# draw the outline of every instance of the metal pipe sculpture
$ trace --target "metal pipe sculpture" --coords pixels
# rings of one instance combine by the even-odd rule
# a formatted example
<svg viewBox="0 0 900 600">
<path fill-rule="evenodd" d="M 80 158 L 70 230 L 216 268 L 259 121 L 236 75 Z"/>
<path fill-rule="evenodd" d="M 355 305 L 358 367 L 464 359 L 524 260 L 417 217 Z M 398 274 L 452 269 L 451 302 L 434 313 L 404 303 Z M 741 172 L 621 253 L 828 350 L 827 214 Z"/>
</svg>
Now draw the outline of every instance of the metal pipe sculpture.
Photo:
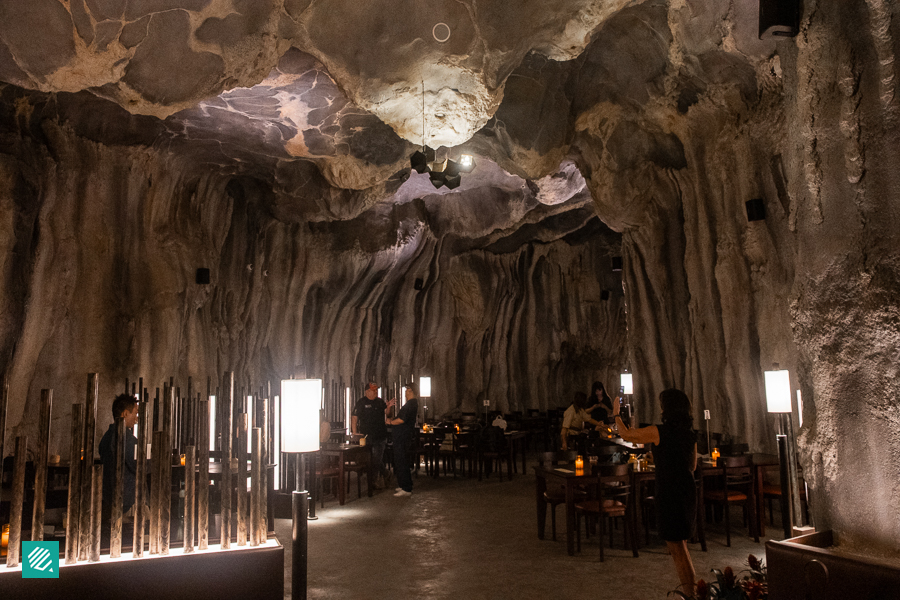
<svg viewBox="0 0 900 600">
<path fill-rule="evenodd" d="M 89 558 L 90 562 L 97 562 L 100 560 L 101 538 L 102 506 L 102 496 L 103 464 L 98 465 L 92 465 L 92 495 L 90 504 L 91 520 L 91 536 L 90 553 Z"/>
<path fill-rule="evenodd" d="M 88 560 L 91 546 L 91 525 L 94 444 L 95 437 L 96 415 L 99 392 L 99 378 L 97 373 L 88 374 L 84 421 L 83 450 L 81 484 L 80 517 L 78 529 L 79 533 L 79 541 L 78 560 Z"/>
<path fill-rule="evenodd" d="M 234 393 L 234 372 L 225 372 L 222 384 L 224 396 L 221 402 L 223 406 L 222 421 L 222 479 L 221 502 L 221 521 L 220 542 L 223 549 L 230 549 L 231 525 L 231 500 L 233 487 L 231 466 L 233 431 L 232 424 Z"/>
<path fill-rule="evenodd" d="M 260 468 L 261 469 L 260 484 L 260 499 L 261 503 L 259 519 L 260 543 L 264 543 L 268 536 L 268 531 L 269 515 L 267 498 L 268 490 L 268 470 L 269 442 L 270 438 L 269 433 L 270 429 L 269 422 L 269 409 L 270 397 L 267 393 L 261 401 L 258 414 L 260 418 L 258 428 L 260 429 L 261 443 Z"/>
<path fill-rule="evenodd" d="M 204 550 L 208 549 L 209 483 L 209 448 L 210 444 L 209 419 L 209 400 L 199 402 L 199 459 L 197 516 L 198 532 L 198 550 Z"/>
<path fill-rule="evenodd" d="M 66 530 L 65 564 L 76 564 L 78 556 L 79 526 L 81 499 L 80 492 L 81 488 L 82 462 L 82 438 L 84 431 L 84 405 L 80 403 L 72 404 L 72 416 L 71 445 L 69 459 L 69 479 L 67 505 Z"/>
<path fill-rule="evenodd" d="M 32 541 L 43 541 L 43 531 L 46 502 L 50 427 L 53 391 L 49 389 L 41 389 L 41 409 L 39 421 L 39 434 L 36 460 L 35 465 L 35 490 L 31 531 Z"/>
<path fill-rule="evenodd" d="M 138 440 L 137 447 L 134 516 L 133 541 L 133 556 L 139 558 L 143 556 L 144 546 L 144 523 L 146 516 L 144 510 L 144 506 L 146 502 L 146 448 L 147 438 L 150 422 L 146 417 L 148 403 L 142 399 L 146 397 L 146 392 L 141 391 L 142 400 L 139 405 Z"/>
<path fill-rule="evenodd" d="M 184 470 L 185 478 L 184 530 L 184 553 L 190 553 L 194 551 L 195 512 L 196 490 L 195 466 L 196 462 L 196 454 L 194 445 L 189 445 L 185 447 L 185 466 Z"/>
<path fill-rule="evenodd" d="M 110 533 L 110 558 L 117 558 L 121 557 L 122 539 L 123 515 L 125 453 L 126 444 L 125 435 L 125 422 L 123 417 L 116 417 L 116 458 L 114 488 L 111 510 Z"/>
<path fill-rule="evenodd" d="M 248 535 L 248 516 L 247 487 L 247 457 L 249 416 L 244 412 L 239 415 L 238 428 L 237 454 L 238 458 L 237 487 L 237 546 L 246 546 Z"/>
<path fill-rule="evenodd" d="M 18 566 L 21 555 L 21 530 L 24 499 L 24 489 L 27 446 L 27 436 L 17 436 L 15 444 L 15 453 L 13 474 L 12 495 L 10 514 L 10 528 L 8 540 L 7 567 L 13 567 Z"/>
<path fill-rule="evenodd" d="M 160 493 L 160 517 L 159 521 L 160 535 L 159 551 L 161 555 L 168 555 L 170 546 L 171 522 L 171 478 L 173 434 L 173 414 L 175 399 L 175 387 L 170 383 L 163 407 L 163 442 L 160 455 L 161 462 Z"/>
<path fill-rule="evenodd" d="M 150 496 L 149 549 L 149 554 L 154 555 L 159 553 L 159 528 L 160 508 L 161 484 L 160 455 L 163 444 L 163 432 L 154 430 L 151 445 L 151 483 L 152 483 Z"/>
<path fill-rule="evenodd" d="M 259 427 L 252 428 L 251 445 L 251 482 L 250 505 L 250 545 L 254 547 L 260 545 L 260 519 L 261 509 L 260 502 L 261 474 L 261 459 L 262 455 L 261 432 Z"/>
<path fill-rule="evenodd" d="M 2 482 L 4 473 L 3 466 L 3 461 L 5 446 L 7 411 L 9 391 L 9 384 L 8 379 L 4 377 L 3 384 L 0 388 L 0 482 Z"/>
</svg>

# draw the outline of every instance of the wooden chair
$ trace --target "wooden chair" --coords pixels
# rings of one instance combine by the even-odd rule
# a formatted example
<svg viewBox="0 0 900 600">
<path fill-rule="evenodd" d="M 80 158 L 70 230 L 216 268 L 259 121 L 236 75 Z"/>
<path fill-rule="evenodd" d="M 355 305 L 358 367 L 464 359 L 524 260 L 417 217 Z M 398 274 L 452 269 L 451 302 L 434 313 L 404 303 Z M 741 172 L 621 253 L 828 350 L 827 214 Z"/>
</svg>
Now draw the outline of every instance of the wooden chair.
<svg viewBox="0 0 900 600">
<path fill-rule="evenodd" d="M 565 504 L 566 500 L 565 495 L 565 489 L 562 485 L 552 489 L 548 488 L 544 493 L 544 500 L 551 505 L 551 517 L 552 539 L 556 542 L 556 521 L 555 516 L 556 507 L 560 504 Z M 555 466 L 561 464 L 574 463 L 578 454 L 573 450 L 571 451 L 549 452 L 542 453 L 538 458 L 539 466 Z M 586 499 L 587 495 L 585 491 L 576 489 L 575 496 L 576 501 Z"/>
<path fill-rule="evenodd" d="M 780 481 L 780 467 L 775 466 L 764 469 L 767 476 L 773 471 L 777 476 L 774 482 L 765 476 L 762 485 L 763 500 L 767 502 L 769 516 L 768 525 L 775 525 L 773 514 L 773 501 L 778 501 L 779 507 L 781 506 L 781 501 L 782 493 Z M 800 479 L 800 496 L 801 508 L 806 515 L 808 523 L 808 508 L 806 494 L 806 487 L 803 482 L 802 471 L 798 464 L 798 472 Z"/>
<path fill-rule="evenodd" d="M 339 457 L 326 455 L 321 452 L 316 452 L 316 477 L 317 493 L 320 500 L 320 506 L 324 509 L 324 497 L 325 481 L 329 480 L 333 494 L 337 496 L 337 491 L 336 484 L 340 474 Z"/>
<path fill-rule="evenodd" d="M 479 458 L 478 462 L 479 472 L 479 481 L 482 481 L 482 476 L 485 471 L 486 463 L 490 464 L 492 472 L 495 463 L 502 483 L 503 479 L 503 464 L 506 463 L 507 467 L 507 476 L 511 481 L 511 469 L 509 463 L 509 455 L 503 430 L 498 427 L 490 426 L 483 429 L 478 440 L 478 450 Z M 490 477 L 490 472 L 486 474 Z"/>
<path fill-rule="evenodd" d="M 630 545 L 634 558 L 639 556 L 636 543 L 635 520 L 633 513 L 632 482 L 632 472 L 630 463 L 620 465 L 600 465 L 597 481 L 597 499 L 581 501 L 575 504 L 576 516 L 576 530 L 577 550 L 581 549 L 581 529 L 580 524 L 581 516 L 597 517 L 599 521 L 600 560 L 604 562 L 604 548 L 603 539 L 607 525 L 607 519 L 623 518 L 624 546 Z M 613 543 L 613 528 L 611 522 L 609 526 L 610 548 Z M 586 524 L 586 531 L 589 535 L 590 526 Z"/>
<path fill-rule="evenodd" d="M 726 532 L 726 545 L 730 547 L 730 505 L 735 504 L 741 504 L 744 512 L 744 524 L 747 525 L 749 511 L 749 530 L 755 541 L 759 543 L 759 537 L 756 525 L 756 506 L 754 468 L 751 455 L 720 457 L 718 463 L 720 474 L 715 476 L 718 481 L 718 488 L 704 488 L 703 498 L 705 503 L 722 507 L 725 516 Z"/>
</svg>

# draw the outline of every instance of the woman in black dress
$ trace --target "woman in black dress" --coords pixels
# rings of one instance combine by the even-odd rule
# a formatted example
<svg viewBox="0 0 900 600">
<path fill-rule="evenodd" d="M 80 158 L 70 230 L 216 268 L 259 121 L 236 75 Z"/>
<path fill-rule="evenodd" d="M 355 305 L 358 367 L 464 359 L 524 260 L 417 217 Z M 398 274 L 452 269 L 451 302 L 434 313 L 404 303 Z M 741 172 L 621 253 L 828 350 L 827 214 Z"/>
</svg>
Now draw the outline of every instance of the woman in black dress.
<svg viewBox="0 0 900 600">
<path fill-rule="evenodd" d="M 656 493 L 660 536 L 666 541 L 685 594 L 692 596 L 694 591 L 695 572 L 687 546 L 687 540 L 691 538 L 696 512 L 696 491 L 693 474 L 696 467 L 697 449 L 690 401 L 683 391 L 669 388 L 660 394 L 662 413 L 662 424 L 632 429 L 628 428 L 618 415 L 621 403 L 619 397 L 614 404 L 613 411 L 619 434 L 625 441 L 643 444 L 653 444 L 652 450 L 656 471 Z"/>
</svg>

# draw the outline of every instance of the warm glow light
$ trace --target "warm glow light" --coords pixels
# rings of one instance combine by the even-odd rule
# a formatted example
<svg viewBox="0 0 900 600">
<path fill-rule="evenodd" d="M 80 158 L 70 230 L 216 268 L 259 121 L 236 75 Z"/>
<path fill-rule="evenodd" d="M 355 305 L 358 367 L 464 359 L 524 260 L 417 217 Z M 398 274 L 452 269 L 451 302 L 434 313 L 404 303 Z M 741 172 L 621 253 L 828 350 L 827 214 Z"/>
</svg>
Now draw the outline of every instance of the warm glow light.
<svg viewBox="0 0 900 600">
<path fill-rule="evenodd" d="M 764 373 L 765 377 L 765 382 L 767 406 L 768 412 L 773 413 L 789 413 L 792 411 L 791 402 L 789 373 L 786 369 L 777 371 L 767 371 Z"/>
<path fill-rule="evenodd" d="M 462 154 L 459 161 L 462 166 L 469 166 L 473 164 L 473 157 L 470 155 L 466 154 Z"/>
<path fill-rule="evenodd" d="M 798 410 L 799 424 L 801 428 L 803 424 L 803 419 L 802 400 L 801 391 L 799 388 L 796 392 Z"/>
<path fill-rule="evenodd" d="M 209 451 L 215 451 L 216 443 L 216 402 L 216 395 L 209 395 Z"/>
<path fill-rule="evenodd" d="M 252 450 L 252 429 L 254 426 L 254 417 L 255 413 L 253 411 L 253 396 L 247 395 L 247 402 L 248 425 L 247 440 L 247 453 L 250 454 Z"/>
<path fill-rule="evenodd" d="M 424 398 L 431 396 L 431 377 L 425 376 L 420 377 L 420 396 Z"/>
<path fill-rule="evenodd" d="M 322 390 L 322 379 L 308 379 L 306 380 L 283 380 L 281 384 L 282 399 L 281 420 L 282 452 L 313 452 L 319 450 L 319 407 Z"/>
<path fill-rule="evenodd" d="M 633 394 L 633 378 L 631 373 L 622 373 L 620 380 L 621 381 L 620 386 L 624 388 L 624 394 L 629 395 Z"/>
<path fill-rule="evenodd" d="M 281 456 L 280 416 L 280 396 L 275 395 L 273 405 L 275 427 L 273 432 L 274 438 L 274 452 L 275 456 L 270 458 L 272 462 L 276 467 L 274 470 L 274 490 L 280 490 L 280 468 L 279 468 Z"/>
</svg>

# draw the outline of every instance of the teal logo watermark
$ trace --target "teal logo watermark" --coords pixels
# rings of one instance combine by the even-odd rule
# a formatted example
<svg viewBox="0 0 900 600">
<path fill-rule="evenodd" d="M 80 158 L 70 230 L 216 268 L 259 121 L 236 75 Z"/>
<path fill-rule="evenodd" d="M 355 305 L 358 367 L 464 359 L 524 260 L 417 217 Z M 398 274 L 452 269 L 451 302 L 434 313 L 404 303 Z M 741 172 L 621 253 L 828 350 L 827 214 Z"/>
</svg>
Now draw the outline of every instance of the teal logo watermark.
<svg viewBox="0 0 900 600">
<path fill-rule="evenodd" d="M 59 541 L 44 541 L 40 542 L 30 541 L 22 541 L 22 554 L 24 558 L 22 576 L 24 578 L 59 578 Z"/>
</svg>

